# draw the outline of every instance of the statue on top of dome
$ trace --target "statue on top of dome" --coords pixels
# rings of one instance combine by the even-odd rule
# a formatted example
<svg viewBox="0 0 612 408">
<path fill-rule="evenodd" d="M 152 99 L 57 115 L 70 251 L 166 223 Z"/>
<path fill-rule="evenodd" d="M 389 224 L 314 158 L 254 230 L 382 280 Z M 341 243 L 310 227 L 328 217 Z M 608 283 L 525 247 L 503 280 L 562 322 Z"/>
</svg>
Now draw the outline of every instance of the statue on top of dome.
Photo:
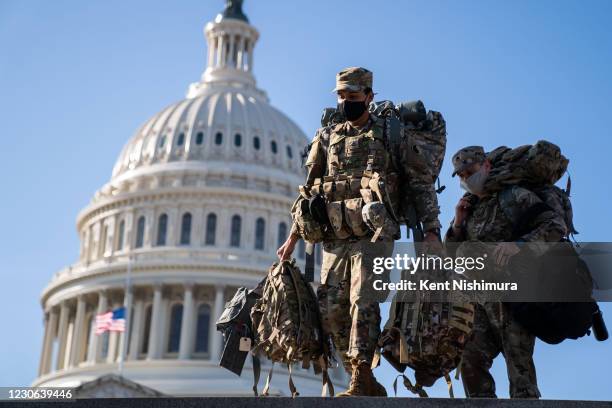
<svg viewBox="0 0 612 408">
<path fill-rule="evenodd" d="M 247 16 L 243 13 L 242 8 L 243 0 L 226 0 L 226 5 L 224 10 L 219 16 L 218 20 L 227 19 L 236 19 L 248 22 Z"/>
</svg>

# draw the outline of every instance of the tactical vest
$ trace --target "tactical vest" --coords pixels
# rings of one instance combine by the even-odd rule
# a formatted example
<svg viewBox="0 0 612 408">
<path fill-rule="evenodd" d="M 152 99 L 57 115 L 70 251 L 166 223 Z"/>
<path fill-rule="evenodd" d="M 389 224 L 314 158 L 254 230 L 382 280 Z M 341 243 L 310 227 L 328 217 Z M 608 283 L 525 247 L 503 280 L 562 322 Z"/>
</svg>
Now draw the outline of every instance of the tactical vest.
<svg viewBox="0 0 612 408">
<path fill-rule="evenodd" d="M 326 175 L 321 179 L 315 179 L 310 191 L 310 195 L 319 194 L 325 196 L 327 214 L 336 239 L 345 239 L 376 234 L 364 221 L 362 210 L 365 205 L 372 202 L 384 203 L 388 217 L 396 222 L 399 211 L 398 189 L 399 177 L 392 164 L 384 133 L 384 118 L 372 118 L 373 122 L 369 129 L 353 135 L 347 132 L 348 124 L 344 123 L 335 126 L 331 129 L 326 157 Z M 396 231 L 394 235 L 399 234 L 399 223 Z"/>
</svg>

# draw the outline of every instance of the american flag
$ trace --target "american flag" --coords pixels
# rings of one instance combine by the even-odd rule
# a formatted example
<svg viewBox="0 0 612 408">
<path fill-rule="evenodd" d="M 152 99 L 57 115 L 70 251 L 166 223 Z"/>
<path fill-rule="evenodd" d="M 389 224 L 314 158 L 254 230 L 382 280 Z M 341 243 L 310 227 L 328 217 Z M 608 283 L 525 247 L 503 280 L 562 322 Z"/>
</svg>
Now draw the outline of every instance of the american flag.
<svg viewBox="0 0 612 408">
<path fill-rule="evenodd" d="M 96 315 L 96 329 L 95 334 L 99 335 L 103 333 L 108 330 L 111 331 L 125 332 L 125 307 L 121 307 L 105 313 Z"/>
</svg>

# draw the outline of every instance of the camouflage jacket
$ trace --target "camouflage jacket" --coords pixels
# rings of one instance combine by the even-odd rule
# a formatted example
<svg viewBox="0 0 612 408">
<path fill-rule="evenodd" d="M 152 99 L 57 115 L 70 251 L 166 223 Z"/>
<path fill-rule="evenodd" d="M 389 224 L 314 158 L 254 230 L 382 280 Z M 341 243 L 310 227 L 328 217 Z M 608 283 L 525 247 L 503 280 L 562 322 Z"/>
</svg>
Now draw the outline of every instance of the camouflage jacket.
<svg viewBox="0 0 612 408">
<path fill-rule="evenodd" d="M 519 240 L 530 242 L 557 242 L 565 235 L 566 227 L 562 216 L 550 206 L 545 206 L 541 199 L 531 191 L 515 185 L 511 186 L 480 199 L 473 195 L 469 196 L 472 201 L 472 208 L 459 234 L 455 235 L 452 228 L 453 220 L 445 238 L 445 242 L 479 241 L 484 242 L 507 242 Z M 518 225 L 523 227 L 518 229 Z M 522 231 L 518 235 L 517 231 Z"/>
<path fill-rule="evenodd" d="M 316 133 L 311 143 L 310 150 L 305 165 L 307 169 L 307 175 L 305 185 L 311 186 L 317 178 L 321 178 L 330 173 L 333 167 L 337 168 L 338 163 L 331 163 L 329 151 L 331 139 L 334 133 L 349 136 L 365 135 L 372 127 L 377 125 L 378 118 L 371 114 L 368 123 L 362 128 L 358 129 L 351 126 L 348 121 L 338 125 L 319 128 Z M 409 194 L 413 196 L 418 219 L 423 225 L 423 230 L 440 229 L 440 224 L 438 218 L 440 212 L 434 185 L 435 178 L 418 168 L 407 167 L 404 172 L 408 180 L 400 179 L 398 189 L 403 194 Z M 381 151 L 374 163 L 386 168 L 392 166 L 389 151 Z M 291 230 L 292 234 L 297 232 L 295 222 Z M 344 163 L 340 163 L 340 167 L 344 167 Z M 365 162 L 362 169 L 365 170 Z"/>
</svg>

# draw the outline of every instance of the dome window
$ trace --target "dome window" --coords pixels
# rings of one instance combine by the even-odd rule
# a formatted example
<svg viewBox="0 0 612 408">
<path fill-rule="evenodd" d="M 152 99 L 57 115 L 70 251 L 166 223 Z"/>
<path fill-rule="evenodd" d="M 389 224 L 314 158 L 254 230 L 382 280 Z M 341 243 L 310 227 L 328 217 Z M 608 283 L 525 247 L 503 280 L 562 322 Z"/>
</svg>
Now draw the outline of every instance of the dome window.
<svg viewBox="0 0 612 408">
<path fill-rule="evenodd" d="M 205 241 L 205 245 L 214 245 L 215 243 L 216 227 L 217 221 L 217 217 L 215 213 L 210 213 L 207 217 L 206 228 Z"/>
<path fill-rule="evenodd" d="M 221 132 L 217 132 L 215 135 L 215 144 L 217 145 L 221 145 L 223 140 L 223 134 Z"/>
<path fill-rule="evenodd" d="M 240 132 L 235 134 L 234 143 L 236 147 L 240 147 L 241 145 L 242 140 Z"/>
<path fill-rule="evenodd" d="M 143 339 L 140 350 L 141 353 L 146 354 L 148 353 L 148 347 L 150 334 L 151 330 L 152 316 L 152 306 L 150 303 L 146 308 L 143 335 Z M 108 334 L 108 331 L 103 334 Z"/>
<path fill-rule="evenodd" d="M 201 145 L 203 143 L 204 133 L 200 131 L 200 132 L 197 133 L 196 138 L 196 143 L 197 145 Z"/>
<path fill-rule="evenodd" d="M 271 141 L 271 151 L 275 154 L 277 153 L 278 149 L 276 141 Z"/>
<path fill-rule="evenodd" d="M 287 145 L 286 149 L 287 153 L 287 155 L 291 160 L 293 157 L 293 153 L 291 147 L 292 146 Z"/>
<path fill-rule="evenodd" d="M 260 144 L 260 138 L 258 136 L 254 136 L 253 141 L 253 146 L 255 150 L 260 150 L 261 145 Z"/>
<path fill-rule="evenodd" d="M 159 246 L 163 246 L 166 245 L 167 226 L 168 218 L 167 214 L 164 213 L 159 216 L 158 221 L 158 227 L 156 244 Z"/>
<path fill-rule="evenodd" d="M 161 136 L 159 140 L 159 148 L 163 148 L 165 144 L 165 136 Z"/>
<path fill-rule="evenodd" d="M 183 245 L 189 245 L 190 243 L 191 233 L 192 217 L 191 213 L 187 212 L 182 217 L 181 227 L 180 244 Z"/>
<path fill-rule="evenodd" d="M 195 353 L 208 353 L 208 344 L 210 321 L 210 317 L 211 313 L 210 306 L 206 304 L 200 304 L 198 308 L 197 317 L 196 331 L 195 348 Z"/>
<path fill-rule="evenodd" d="M 180 133 L 178 136 L 177 141 L 177 146 L 182 146 L 184 143 L 185 135 L 184 133 Z"/>
<path fill-rule="evenodd" d="M 137 224 L 137 229 L 135 247 L 140 249 L 143 245 L 144 238 L 145 222 L 145 217 L 141 215 L 138 219 Z"/>
<path fill-rule="evenodd" d="M 255 249 L 258 250 L 264 250 L 265 242 L 265 220 L 261 217 L 256 220 L 255 237 Z"/>
<path fill-rule="evenodd" d="M 231 227 L 230 246 L 233 247 L 240 247 L 241 224 L 241 217 L 238 215 L 234 215 L 231 220 Z"/>
<path fill-rule="evenodd" d="M 171 310 L 170 325 L 170 329 L 168 335 L 168 340 L 167 353 L 175 353 L 179 351 L 180 338 L 182 325 L 183 305 L 179 303 L 177 303 L 172 306 Z"/>
<path fill-rule="evenodd" d="M 121 220 L 119 224 L 118 231 L 116 246 L 116 250 L 119 251 L 123 249 L 124 234 L 125 228 L 125 221 Z"/>
<path fill-rule="evenodd" d="M 278 247 L 282 246 L 285 241 L 287 237 L 287 225 L 285 222 L 281 222 L 278 226 L 278 232 L 277 247 Z"/>
</svg>

